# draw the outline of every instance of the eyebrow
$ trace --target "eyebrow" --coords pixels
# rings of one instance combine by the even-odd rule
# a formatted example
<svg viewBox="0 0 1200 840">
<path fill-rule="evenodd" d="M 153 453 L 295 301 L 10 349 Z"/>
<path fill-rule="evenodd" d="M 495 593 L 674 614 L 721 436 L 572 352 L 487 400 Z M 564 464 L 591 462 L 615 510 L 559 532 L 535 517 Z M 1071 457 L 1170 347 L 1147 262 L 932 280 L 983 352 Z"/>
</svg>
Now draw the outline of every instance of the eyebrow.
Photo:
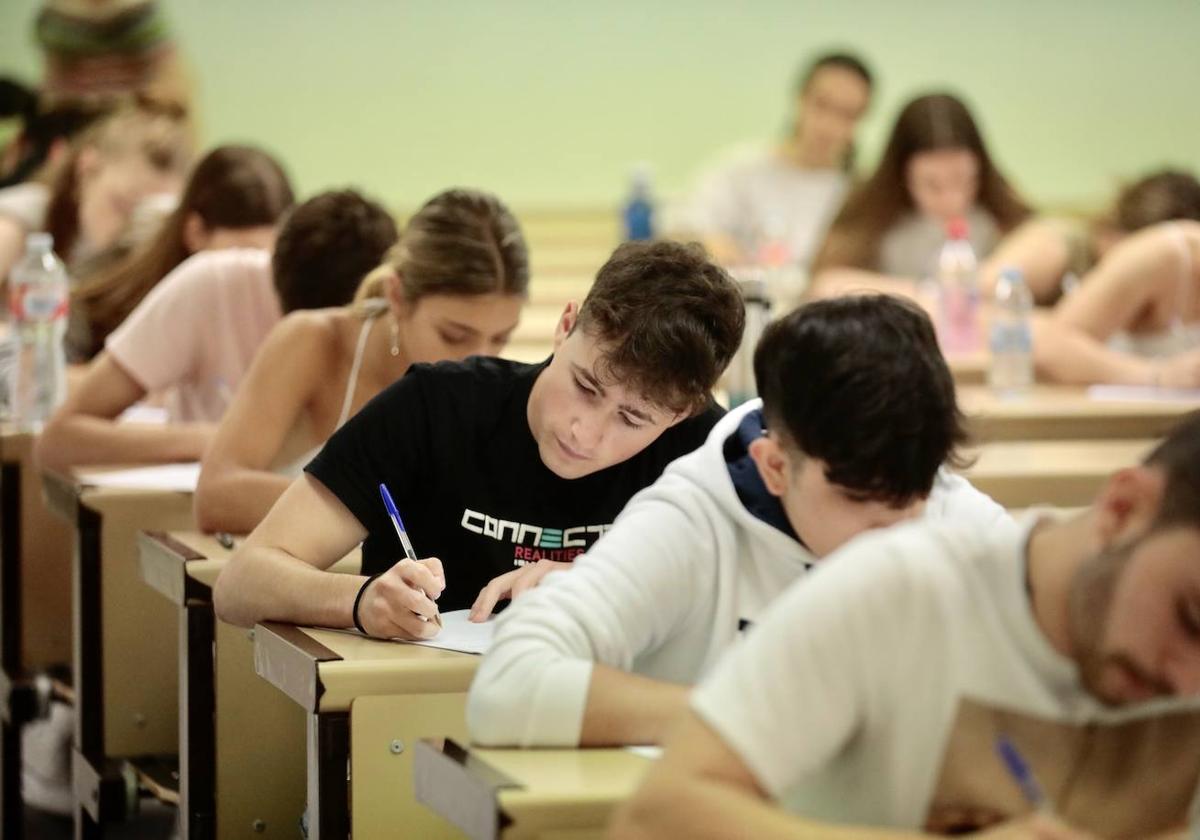
<svg viewBox="0 0 1200 840">
<path fill-rule="evenodd" d="M 584 380 L 598 392 L 601 396 L 605 396 L 605 389 L 598 379 L 588 370 L 573 362 L 571 366 L 574 373 Z M 652 425 L 656 425 L 655 420 L 646 412 L 629 404 L 619 404 L 618 409 Z"/>
</svg>

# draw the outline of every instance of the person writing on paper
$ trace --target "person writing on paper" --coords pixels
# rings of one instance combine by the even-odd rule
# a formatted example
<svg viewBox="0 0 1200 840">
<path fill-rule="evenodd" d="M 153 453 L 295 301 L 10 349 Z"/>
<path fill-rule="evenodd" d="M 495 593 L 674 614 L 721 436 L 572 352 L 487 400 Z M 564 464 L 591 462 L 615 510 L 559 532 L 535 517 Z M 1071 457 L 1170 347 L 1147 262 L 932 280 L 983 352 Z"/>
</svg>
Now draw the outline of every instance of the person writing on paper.
<svg viewBox="0 0 1200 840">
<path fill-rule="evenodd" d="M 1114 247 L 1132 234 L 1162 222 L 1178 220 L 1200 221 L 1200 182 L 1189 172 L 1167 169 L 1148 174 L 1121 189 L 1110 210 L 1091 220 L 1056 217 L 1033 218 L 1024 223 L 998 244 L 979 273 L 989 294 L 1000 271 L 1007 266 L 1020 269 L 1038 304 L 1051 305 L 1089 274 Z"/>
<path fill-rule="evenodd" d="M 685 707 L 688 690 L 784 590 L 857 534 L 917 518 L 971 522 L 984 531 L 1012 522 L 996 503 L 947 470 L 964 435 L 953 382 L 927 316 L 913 304 L 892 296 L 858 295 L 807 304 L 768 326 L 753 358 L 759 399 L 736 408 L 717 424 L 703 447 L 673 463 L 655 484 L 632 499 L 605 537 L 575 562 L 575 569 L 522 596 L 499 620 L 494 644 L 477 672 L 467 704 L 472 741 L 487 745 L 560 746 L 658 743 Z"/>
<path fill-rule="evenodd" d="M 383 263 L 365 278 L 353 306 L 296 313 L 285 318 L 266 340 L 219 427 L 213 444 L 205 455 L 195 499 L 196 521 L 203 530 L 246 534 L 255 527 L 325 440 L 371 399 L 414 364 L 500 353 L 518 322 L 528 289 L 526 246 L 515 217 L 495 195 L 456 188 L 433 196 L 407 223 L 399 243 L 390 250 Z M 498 255 L 513 268 L 498 276 L 495 268 Z"/>
<path fill-rule="evenodd" d="M 1101 383 L 1169 388 L 1200 388 L 1200 221 L 1183 220 L 1154 225 L 1124 239 L 1086 276 L 1078 288 L 1059 302 L 1046 324 L 1035 332 L 1034 353 L 1039 375 L 1053 381 L 1075 384 Z"/>
<path fill-rule="evenodd" d="M 664 242 L 622 244 L 601 269 L 581 308 L 568 303 L 556 328 L 554 356 L 539 365 L 476 357 L 465 361 L 414 366 L 341 427 L 234 554 L 214 587 L 214 606 L 222 620 L 247 627 L 265 619 L 363 630 L 379 637 L 427 638 L 435 634 L 437 611 L 468 608 L 491 579 L 504 575 L 507 588 L 525 588 L 553 569 L 563 568 L 599 538 L 629 499 L 657 478 L 668 463 L 699 446 L 722 413 L 709 394 L 740 343 L 745 315 L 738 285 L 697 246 Z M 420 561 L 396 560 L 401 551 L 377 487 L 389 487 Z M 495 287 L 506 287 L 506 276 L 527 270 L 523 251 L 505 251 L 496 237 Z M 325 571 L 362 540 L 362 577 Z"/>
<path fill-rule="evenodd" d="M 101 351 L 108 336 L 119 327 L 147 294 L 186 258 L 201 251 L 241 248 L 271 249 L 280 217 L 295 203 L 288 177 L 279 162 L 266 152 L 253 147 L 229 145 L 214 148 L 194 166 L 180 200 L 151 239 L 102 268 L 80 275 L 78 285 L 72 290 L 67 345 L 71 362 L 88 362 Z"/>
<path fill-rule="evenodd" d="M 700 237 L 718 262 L 731 266 L 759 262 L 764 249 L 781 248 L 790 262 L 808 266 L 850 183 L 856 129 L 871 100 L 873 76 L 863 61 L 850 53 L 832 52 L 819 57 L 802 69 L 795 90 L 795 113 L 788 135 L 771 145 L 756 144 L 738 149 L 702 175 L 695 191 L 682 206 L 673 227 Z"/>
<path fill-rule="evenodd" d="M 46 469 L 63 470 L 78 464 L 127 464 L 200 460 L 215 432 L 215 426 L 262 341 L 284 313 L 300 309 L 328 307 L 347 304 L 363 276 L 396 240 L 395 224 L 383 208 L 352 191 L 331 191 L 317 196 L 291 210 L 280 232 L 273 251 L 240 248 L 201 252 L 187 259 L 151 290 L 122 325 L 107 338 L 106 349 L 91 362 L 83 378 L 52 417 L 36 444 L 36 456 Z M 118 415 L 150 393 L 165 397 L 171 421 L 164 426 L 117 422 Z M 267 218 L 278 207 L 276 194 L 264 187 L 261 218 Z"/>
<path fill-rule="evenodd" d="M 1183 836 L 1200 774 L 1200 417 L 1192 414 L 1142 464 L 1113 474 L 1088 510 L 1059 518 L 1033 511 L 1016 527 L 983 529 L 972 523 L 922 521 L 861 537 L 832 554 L 823 571 L 783 592 L 748 638 L 724 658 L 691 696 L 689 712 L 670 733 L 662 756 L 615 820 L 609 837 L 769 838 L 908 837 L 981 831 L 980 838 L 1059 838 Z M 997 753 L 997 735 L 1014 745 L 1044 792 L 1048 814 L 1037 814 Z"/>
<path fill-rule="evenodd" d="M 831 296 L 866 288 L 916 298 L 920 281 L 932 275 L 938 253 L 945 241 L 947 224 L 953 220 L 965 219 L 972 249 L 981 259 L 987 257 L 1002 236 L 1028 218 L 1029 209 L 995 164 L 971 112 L 959 98 L 940 92 L 915 98 L 902 108 L 874 174 L 851 192 L 831 226 L 815 260 L 811 293 L 815 296 Z"/>
</svg>

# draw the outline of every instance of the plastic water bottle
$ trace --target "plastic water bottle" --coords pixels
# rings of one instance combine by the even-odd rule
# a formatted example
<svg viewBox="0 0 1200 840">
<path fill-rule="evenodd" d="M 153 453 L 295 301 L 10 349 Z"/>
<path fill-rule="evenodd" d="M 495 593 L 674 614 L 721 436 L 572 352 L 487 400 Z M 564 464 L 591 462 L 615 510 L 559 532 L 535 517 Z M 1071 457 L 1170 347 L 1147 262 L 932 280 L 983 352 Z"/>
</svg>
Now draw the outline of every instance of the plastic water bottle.
<svg viewBox="0 0 1200 840">
<path fill-rule="evenodd" d="M 654 234 L 654 220 L 655 208 L 652 195 L 650 171 L 648 166 L 640 165 L 634 169 L 631 181 L 631 189 L 627 200 L 621 209 L 625 241 L 641 241 L 653 239 Z"/>
<path fill-rule="evenodd" d="M 968 226 L 964 219 L 953 219 L 947 225 L 947 239 L 938 256 L 937 279 L 939 298 L 939 317 L 938 330 L 943 349 L 948 354 L 972 353 L 980 349 L 979 300 L 976 257 L 968 238 Z"/>
<path fill-rule="evenodd" d="M 740 346 L 729 366 L 726 378 L 730 409 L 757 397 L 753 364 L 754 351 L 770 319 L 770 301 L 767 295 L 767 284 L 762 269 L 751 269 L 737 273 L 737 277 L 745 305 L 745 326 Z"/>
<path fill-rule="evenodd" d="M 23 430 L 38 431 L 65 396 L 66 374 L 64 341 L 69 301 L 69 281 L 63 262 L 53 253 L 53 239 L 49 234 L 35 233 L 27 237 L 25 254 L 10 273 L 9 283 L 11 340 L 13 356 L 9 387 L 12 421 Z"/>
<path fill-rule="evenodd" d="M 1031 312 L 1033 307 L 1032 296 L 1021 272 L 1014 268 L 1005 268 L 998 279 L 990 335 L 991 356 L 988 379 L 991 389 L 1005 395 L 1015 395 L 1027 390 L 1035 380 L 1032 350 Z"/>
</svg>

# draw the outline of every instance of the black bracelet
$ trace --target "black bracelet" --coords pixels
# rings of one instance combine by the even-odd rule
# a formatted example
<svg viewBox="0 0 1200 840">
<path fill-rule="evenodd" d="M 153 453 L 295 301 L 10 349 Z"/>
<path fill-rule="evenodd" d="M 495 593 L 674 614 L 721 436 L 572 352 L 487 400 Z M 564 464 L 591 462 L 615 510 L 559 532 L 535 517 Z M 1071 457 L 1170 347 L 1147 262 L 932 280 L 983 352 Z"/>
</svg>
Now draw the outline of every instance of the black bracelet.
<svg viewBox="0 0 1200 840">
<path fill-rule="evenodd" d="M 367 578 L 361 586 L 355 598 L 352 610 L 352 617 L 354 625 L 358 631 L 365 635 L 370 635 L 363 626 L 359 618 L 359 608 L 361 600 L 368 586 L 384 573 L 377 573 Z"/>
</svg>

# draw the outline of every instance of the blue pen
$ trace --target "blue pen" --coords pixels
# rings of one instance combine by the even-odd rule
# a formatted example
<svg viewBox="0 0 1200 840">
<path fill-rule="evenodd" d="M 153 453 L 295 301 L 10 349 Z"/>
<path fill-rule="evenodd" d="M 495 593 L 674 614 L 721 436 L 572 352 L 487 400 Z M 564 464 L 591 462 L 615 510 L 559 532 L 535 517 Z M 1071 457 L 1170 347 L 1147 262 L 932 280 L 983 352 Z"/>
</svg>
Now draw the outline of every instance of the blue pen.
<svg viewBox="0 0 1200 840">
<path fill-rule="evenodd" d="M 995 741 L 995 748 L 1003 763 L 1029 803 L 1038 812 L 1049 813 L 1053 811 L 1053 807 L 1034 775 L 1031 768 L 1012 741 L 1005 734 L 997 734 Z"/>
<path fill-rule="evenodd" d="M 404 550 L 407 558 L 415 562 L 418 559 L 388 488 L 385 483 L 380 483 L 379 490 L 389 516 Z M 419 616 L 422 621 L 429 621 L 427 617 Z M 422 589 L 422 594 L 427 595 Z"/>
</svg>

